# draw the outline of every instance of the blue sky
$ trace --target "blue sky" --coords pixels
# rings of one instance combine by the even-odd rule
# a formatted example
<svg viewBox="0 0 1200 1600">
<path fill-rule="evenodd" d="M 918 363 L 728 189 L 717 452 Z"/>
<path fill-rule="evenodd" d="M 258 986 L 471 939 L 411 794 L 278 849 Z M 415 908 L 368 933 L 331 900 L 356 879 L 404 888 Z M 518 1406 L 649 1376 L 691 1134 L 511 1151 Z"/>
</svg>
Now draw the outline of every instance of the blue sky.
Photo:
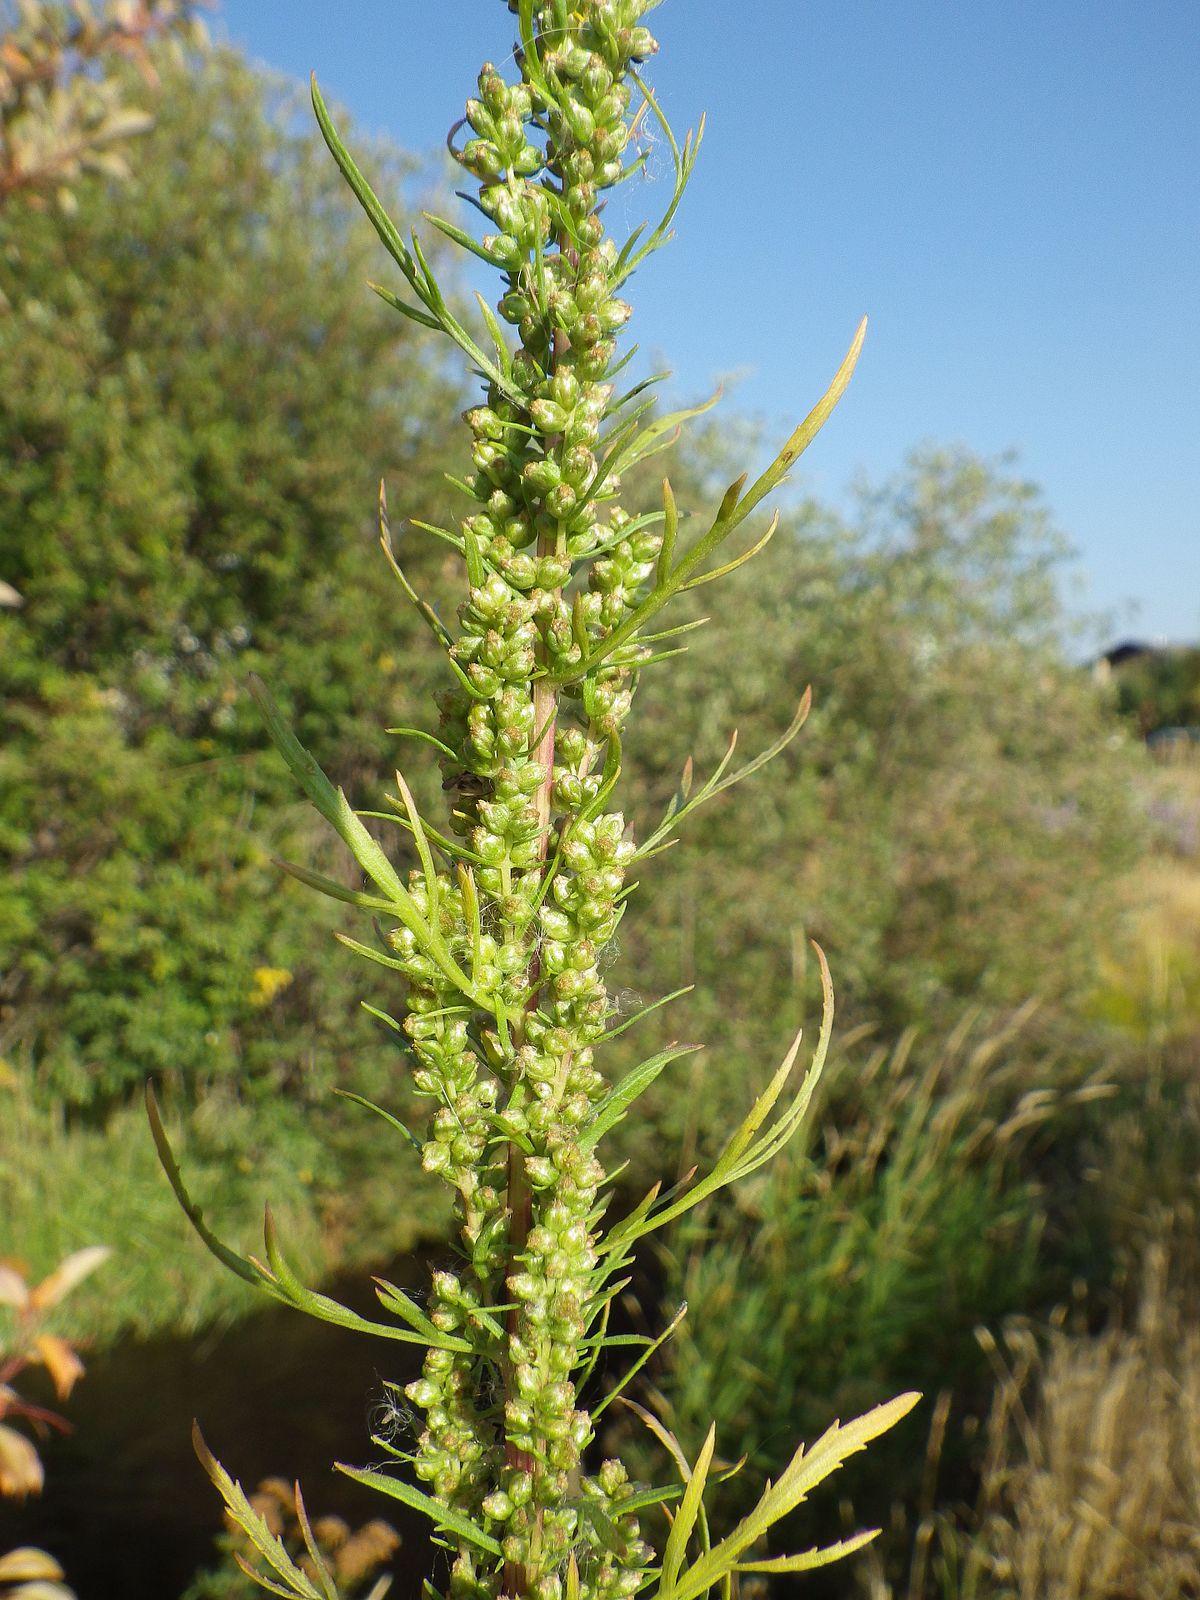
<svg viewBox="0 0 1200 1600">
<path fill-rule="evenodd" d="M 675 394 L 694 399 L 720 379 L 737 378 L 725 403 L 783 434 L 823 390 L 864 311 L 872 318 L 866 353 L 845 401 L 805 460 L 804 485 L 836 502 L 857 473 L 885 477 L 917 442 L 960 442 L 988 455 L 1014 447 L 1078 550 L 1085 587 L 1076 604 L 1116 614 L 1115 631 L 1169 639 L 1200 638 L 1200 3 L 1192 0 L 875 0 L 666 0 L 650 19 L 663 47 L 648 73 L 680 132 L 708 113 L 704 149 L 671 246 L 634 280 L 634 338 L 675 376 Z M 216 33 L 291 76 L 316 69 L 326 95 L 348 106 L 362 127 L 420 153 L 433 149 L 460 112 L 482 59 L 504 60 L 515 24 L 501 0 L 223 0 Z M 619 190 L 609 220 L 630 225 L 666 202 L 667 165 L 659 160 L 650 177 Z"/>
</svg>

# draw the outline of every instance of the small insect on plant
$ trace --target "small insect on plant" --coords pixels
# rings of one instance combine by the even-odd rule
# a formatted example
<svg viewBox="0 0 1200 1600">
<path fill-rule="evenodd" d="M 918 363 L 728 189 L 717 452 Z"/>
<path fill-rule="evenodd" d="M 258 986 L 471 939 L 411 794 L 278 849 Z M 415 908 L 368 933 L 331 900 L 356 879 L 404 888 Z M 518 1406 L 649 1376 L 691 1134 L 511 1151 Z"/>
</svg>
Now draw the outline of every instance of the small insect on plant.
<svg viewBox="0 0 1200 1600">
<path fill-rule="evenodd" d="M 250 686 L 271 737 L 305 794 L 348 847 L 364 876 L 356 889 L 292 865 L 299 882 L 358 908 L 384 931 L 378 942 L 341 941 L 383 973 L 395 999 L 369 1010 L 408 1043 L 413 1085 L 435 1108 L 421 1134 L 396 1124 L 401 1152 L 449 1185 L 457 1210 L 461 1265 L 434 1273 L 427 1305 L 380 1282 L 381 1321 L 358 1316 L 298 1281 L 267 1218 L 265 1263 L 241 1257 L 212 1236 L 186 1192 L 150 1097 L 151 1118 L 167 1174 L 205 1243 L 233 1270 L 287 1304 L 365 1334 L 425 1346 L 423 1374 L 404 1391 L 419 1417 L 411 1450 L 382 1434 L 374 1443 L 395 1468 L 340 1470 L 427 1516 L 445 1555 L 424 1591 L 461 1600 L 616 1600 L 649 1590 L 661 1600 L 694 1600 L 744 1574 L 799 1573 L 859 1550 L 872 1531 L 800 1554 L 765 1554 L 763 1538 L 847 1458 L 906 1415 L 918 1397 L 907 1393 L 801 1447 L 747 1516 L 720 1540 L 710 1533 L 702 1498 L 715 1461 L 713 1429 L 691 1464 L 675 1446 L 679 1481 L 649 1487 L 591 1452 L 600 1419 L 678 1323 L 653 1338 L 609 1333 L 609 1314 L 640 1242 L 771 1159 L 799 1129 L 826 1052 L 834 1012 L 829 972 L 819 951 L 825 1014 L 805 1072 L 797 1038 L 708 1172 L 668 1191 L 657 1185 L 618 1220 L 606 1222 L 613 1181 L 602 1160 L 603 1138 L 687 1047 L 673 1046 L 609 1083 L 597 1062 L 607 1034 L 631 1025 L 610 999 L 600 970 L 633 891 L 629 873 L 663 850 L 692 812 L 756 772 L 800 732 L 809 696 L 769 750 L 736 767 L 732 749 L 703 783 L 687 771 L 662 820 L 637 840 L 616 805 L 624 731 L 640 679 L 676 654 L 693 622 L 672 622 L 671 601 L 742 566 L 775 534 L 778 513 L 758 541 L 730 544 L 816 435 L 851 379 L 865 323 L 826 393 L 759 476 L 733 482 L 700 535 L 684 539 L 670 482 L 650 510 L 621 505 L 621 474 L 665 448 L 697 409 L 659 415 L 649 379 L 621 390 L 618 338 L 632 314 L 623 292 L 640 265 L 667 241 L 704 132 L 678 143 L 642 70 L 659 48 L 643 19 L 661 0 L 508 0 L 518 33 L 512 74 L 485 63 L 451 148 L 476 185 L 482 237 L 432 214 L 425 222 L 501 275 L 495 307 L 479 296 L 477 329 L 446 299 L 416 233 L 402 238 L 339 137 L 314 82 L 313 103 L 326 143 L 404 282 L 374 289 L 397 313 L 444 335 L 463 352 L 483 392 L 464 418 L 471 435 L 465 514 L 453 528 L 413 524 L 458 553 L 466 589 L 453 626 L 415 591 L 396 554 L 381 493 L 381 544 L 395 581 L 426 622 L 447 674 L 437 731 L 405 729 L 439 750 L 448 815 L 423 815 L 399 772 L 388 820 L 412 855 L 404 872 L 288 728 L 261 682 Z M 655 124 L 674 164 L 672 191 L 662 219 L 619 241 L 605 234 L 604 197 L 640 170 L 630 130 L 640 116 Z M 198 1439 L 204 1463 L 263 1561 L 262 1582 L 277 1593 L 332 1600 L 336 1583 L 310 1538 L 308 1578 Z M 628 1364 L 617 1385 L 600 1388 L 594 1376 L 602 1354 Z"/>
</svg>

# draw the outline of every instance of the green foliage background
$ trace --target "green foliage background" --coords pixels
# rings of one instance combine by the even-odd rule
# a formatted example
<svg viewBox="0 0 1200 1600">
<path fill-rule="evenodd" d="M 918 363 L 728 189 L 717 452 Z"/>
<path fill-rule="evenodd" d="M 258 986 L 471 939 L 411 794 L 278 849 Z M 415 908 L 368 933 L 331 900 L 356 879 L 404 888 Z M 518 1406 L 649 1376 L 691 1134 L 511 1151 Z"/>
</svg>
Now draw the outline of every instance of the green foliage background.
<svg viewBox="0 0 1200 1600">
<path fill-rule="evenodd" d="M 313 1271 L 383 1258 L 443 1229 L 430 1188 L 383 1124 L 330 1094 L 341 1087 L 404 1109 L 404 1062 L 360 1011 L 360 976 L 330 939 L 337 922 L 272 865 L 277 855 L 353 880 L 296 799 L 241 688 L 259 670 L 327 771 L 370 807 L 399 759 L 428 798 L 432 765 L 381 729 L 431 720 L 435 656 L 378 555 L 372 508 L 385 475 L 394 519 L 455 515 L 443 470 L 460 467 L 459 390 L 415 331 L 374 302 L 363 281 L 381 270 L 375 240 L 282 88 L 220 51 L 189 68 L 166 64 L 157 120 L 125 181 L 85 176 L 72 214 L 11 203 L 0 217 L 0 572 L 24 603 L 0 614 L 0 1244 L 45 1271 L 68 1249 L 103 1240 L 118 1257 L 71 1305 L 83 1328 L 105 1337 L 162 1323 L 182 1328 L 241 1308 L 240 1292 L 194 1250 L 155 1162 L 138 1100 L 148 1075 L 161 1082 L 196 1192 L 233 1234 L 252 1239 L 266 1197 Z M 794 1434 L 914 1382 L 950 1386 L 978 1413 L 988 1390 L 971 1329 L 1016 1311 L 1045 1312 L 1084 1276 L 1101 1305 L 1124 1294 L 1154 1217 L 1190 1272 L 1185 1215 L 1195 1215 L 1194 1017 L 1185 1004 L 1166 1033 L 1121 1022 L 1145 1010 L 1101 963 L 1132 925 L 1129 884 L 1151 859 L 1192 860 L 1152 826 L 1156 780 L 1133 736 L 1142 691 L 1131 683 L 1119 711 L 1068 658 L 1058 583 L 1064 552 L 1042 500 L 1011 463 L 930 447 L 841 515 L 797 495 L 767 553 L 734 577 L 698 643 L 648 684 L 627 754 L 635 832 L 654 825 L 689 754 L 707 771 L 735 726 L 748 753 L 770 743 L 810 682 L 817 697 L 805 734 L 753 784 L 701 814 L 686 842 L 657 861 L 613 978 L 631 1007 L 688 982 L 697 988 L 647 1031 L 708 1041 L 709 1050 L 660 1085 L 625 1144 L 634 1188 L 667 1137 L 682 1141 L 682 1165 L 718 1138 L 812 1004 L 809 936 L 827 948 L 838 985 L 841 1047 L 806 1153 L 647 1268 L 654 1292 L 692 1300 L 683 1359 L 658 1374 L 682 1437 L 714 1408 L 742 1419 L 725 1453 L 751 1450 L 761 1470 Z M 681 441 L 667 466 L 684 512 L 711 508 L 735 470 L 728 421 Z M 371 177 L 400 214 L 425 176 L 392 150 L 374 151 Z M 437 544 L 406 529 L 405 564 L 434 598 L 443 580 Z M 908 1460 L 881 1454 L 891 1494 L 916 1496 L 920 1449 L 907 1437 Z M 612 1071 L 652 1046 L 644 1032 L 609 1052 Z"/>
<path fill-rule="evenodd" d="M 380 473 L 390 475 L 394 497 L 437 509 L 441 440 L 457 398 L 428 356 L 361 288 L 371 254 L 369 233 L 307 133 L 292 132 L 295 101 L 230 55 L 214 55 L 197 75 L 174 68 L 129 183 L 82 182 L 71 217 L 14 204 L 0 216 L 0 275 L 9 310 L 0 320 L 0 451 L 11 465 L 0 488 L 3 571 L 25 604 L 0 616 L 0 842 L 7 868 L 0 891 L 3 1049 L 28 1104 L 86 1141 L 119 1124 L 149 1074 L 161 1079 L 203 1150 L 258 1169 L 272 1150 L 332 1208 L 376 1135 L 359 1127 L 344 1160 L 339 1158 L 340 1115 L 320 1131 L 308 1114 L 333 1085 L 383 1091 L 394 1059 L 363 1020 L 344 964 L 331 957 L 330 924 L 280 878 L 271 854 L 313 856 L 308 820 L 264 744 L 241 687 L 248 670 L 264 668 L 333 769 L 360 793 L 388 772 L 379 721 L 399 720 L 431 694 L 428 654 L 412 648 L 412 620 L 380 578 L 370 513 Z M 410 1236 L 409 1216 L 371 1242 L 385 1253 Z M 175 1316 L 184 1307 L 152 1297 L 122 1312 Z M 400 157 L 385 156 L 394 189 L 414 176 Z M 14 1178 L 11 1216 L 26 1216 L 25 1187 Z M 364 1189 L 363 1240 L 380 1224 Z M 174 1235 L 180 1220 L 150 1203 Z"/>
</svg>

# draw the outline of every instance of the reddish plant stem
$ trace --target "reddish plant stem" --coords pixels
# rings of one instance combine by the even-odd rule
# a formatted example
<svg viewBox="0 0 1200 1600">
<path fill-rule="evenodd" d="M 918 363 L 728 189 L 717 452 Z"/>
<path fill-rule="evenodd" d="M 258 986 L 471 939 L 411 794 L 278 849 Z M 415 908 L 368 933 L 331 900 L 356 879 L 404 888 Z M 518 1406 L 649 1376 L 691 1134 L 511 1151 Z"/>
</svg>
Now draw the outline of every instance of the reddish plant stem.
<svg viewBox="0 0 1200 1600">
<path fill-rule="evenodd" d="M 543 776 L 533 796 L 538 825 L 537 845 L 540 871 L 545 872 L 549 853 L 554 761 L 558 708 L 558 691 L 552 679 L 546 674 L 535 679 L 533 687 L 533 725 L 537 741 L 531 753 L 531 760 L 542 768 Z M 509 1216 L 508 1274 L 514 1271 L 527 1243 L 532 1213 L 532 1196 L 524 1168 L 523 1154 L 516 1144 L 509 1144 L 507 1201 Z M 516 1600 L 528 1593 L 532 1582 L 526 1564 L 510 1562 L 505 1564 L 504 1585 L 506 1595 Z M 535 947 L 528 966 L 528 1011 L 536 1010 L 541 974 L 541 960 Z M 516 1471 L 530 1471 L 534 1464 L 529 1453 L 509 1443 L 506 1448 L 506 1465 Z M 557 554 L 557 533 L 547 530 L 539 534 L 537 552 L 539 559 Z M 515 1307 L 506 1314 L 506 1329 L 510 1340 L 518 1335 L 520 1311 Z M 568 345 L 564 334 L 556 329 L 554 337 L 552 371 Z M 539 664 L 543 664 L 544 650 L 538 646 Z M 511 1394 L 510 1374 L 506 1373 L 506 1386 Z M 555 591 L 556 602 L 561 591 Z"/>
</svg>

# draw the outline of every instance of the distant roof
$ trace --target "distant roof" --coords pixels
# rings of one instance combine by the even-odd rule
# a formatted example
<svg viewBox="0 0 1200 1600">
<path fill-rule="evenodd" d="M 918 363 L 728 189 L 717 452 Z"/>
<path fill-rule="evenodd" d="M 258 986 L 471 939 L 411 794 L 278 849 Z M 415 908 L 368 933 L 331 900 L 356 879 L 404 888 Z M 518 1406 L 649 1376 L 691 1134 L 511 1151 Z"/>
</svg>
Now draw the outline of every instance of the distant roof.
<svg viewBox="0 0 1200 1600">
<path fill-rule="evenodd" d="M 1145 656 L 1168 657 L 1190 653 L 1198 649 L 1199 645 L 1160 640 L 1154 643 L 1135 640 L 1124 640 L 1100 654 L 1092 664 L 1106 663 L 1114 668 L 1128 661 Z"/>
<path fill-rule="evenodd" d="M 1125 640 L 1104 651 L 1097 659 L 1111 666 L 1118 666 L 1129 660 L 1143 656 L 1160 653 L 1162 648 L 1143 641 Z"/>
</svg>

